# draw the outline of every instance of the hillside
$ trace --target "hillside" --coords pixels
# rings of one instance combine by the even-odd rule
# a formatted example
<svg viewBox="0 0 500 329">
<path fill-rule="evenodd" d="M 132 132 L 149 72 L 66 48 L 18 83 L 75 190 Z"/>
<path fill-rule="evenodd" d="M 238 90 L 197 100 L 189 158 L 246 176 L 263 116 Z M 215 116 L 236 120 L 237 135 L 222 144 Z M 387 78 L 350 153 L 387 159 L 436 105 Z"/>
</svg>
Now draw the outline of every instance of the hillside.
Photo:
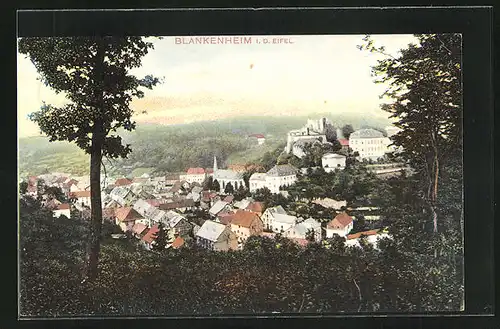
<svg viewBox="0 0 500 329">
<path fill-rule="evenodd" d="M 217 156 L 220 164 L 244 163 L 260 159 L 265 152 L 272 150 L 286 142 L 286 134 L 289 130 L 301 128 L 305 123 L 308 117 L 241 117 L 215 121 L 204 121 L 186 124 L 166 126 L 151 124 L 139 124 L 134 132 L 121 132 L 125 143 L 131 144 L 133 151 L 128 158 L 105 163 L 108 174 L 117 175 L 128 175 L 156 171 L 160 173 L 178 171 L 183 171 L 192 166 L 211 167 L 213 162 L 213 155 Z M 75 145 L 65 142 L 49 142 L 45 137 L 31 137 L 19 139 L 19 168 L 21 176 L 41 174 L 47 172 L 65 172 L 77 175 L 86 175 L 89 168 L 89 157 Z M 337 127 L 349 123 L 356 129 L 365 126 L 384 127 L 389 121 L 378 118 L 372 118 L 368 120 L 358 115 L 339 115 L 333 116 L 326 113 L 308 116 L 312 118 L 328 117 Z M 249 139 L 248 135 L 256 133 L 265 134 L 266 144 L 258 146 L 255 140 Z"/>
</svg>

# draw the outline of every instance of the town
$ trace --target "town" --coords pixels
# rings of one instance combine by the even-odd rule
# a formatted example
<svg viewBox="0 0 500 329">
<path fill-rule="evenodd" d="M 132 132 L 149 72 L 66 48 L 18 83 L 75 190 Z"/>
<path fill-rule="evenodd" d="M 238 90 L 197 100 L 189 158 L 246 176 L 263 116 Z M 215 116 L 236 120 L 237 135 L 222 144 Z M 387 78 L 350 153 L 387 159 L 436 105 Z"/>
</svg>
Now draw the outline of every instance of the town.
<svg viewBox="0 0 500 329">
<path fill-rule="evenodd" d="M 320 242 L 337 235 L 345 239 L 346 246 L 360 246 L 360 239 L 376 247 L 378 239 L 390 236 L 380 217 L 377 205 L 356 204 L 350 200 L 338 200 L 319 194 L 305 197 L 292 191 L 298 186 L 297 182 L 320 172 L 327 175 L 336 175 L 347 169 L 350 157 L 355 160 L 350 166 L 363 165 L 367 172 L 382 179 L 411 169 L 400 163 L 387 161 L 387 153 L 398 152 L 391 144 L 390 137 L 398 131 L 395 127 L 388 127 L 385 132 L 373 129 L 362 129 L 350 132 L 348 137 L 337 127 L 334 140 L 341 145 L 336 153 L 327 151 L 332 145 L 325 134 L 334 126 L 327 118 L 309 120 L 301 129 L 290 131 L 287 136 L 287 144 L 280 157 L 285 158 L 304 159 L 311 147 L 324 146 L 320 166 L 308 167 L 297 167 L 279 160 L 269 171 L 261 172 L 258 166 L 241 165 L 225 169 L 219 168 L 218 159 L 214 155 L 213 168 L 192 167 L 183 172 L 154 177 L 144 174 L 139 177 L 104 177 L 101 185 L 102 213 L 103 219 L 118 226 L 124 234 L 113 234 L 117 238 L 136 238 L 144 248 L 151 250 L 159 248 L 176 249 L 192 245 L 216 251 L 238 250 L 243 248 L 248 237 L 257 235 L 272 238 L 278 234 L 302 246 L 312 242 Z M 88 177 L 74 177 L 60 172 L 36 176 L 31 176 L 22 181 L 22 193 L 40 199 L 44 206 L 52 210 L 54 217 L 90 219 L 90 182 Z M 308 201 L 313 205 L 324 210 L 314 214 L 302 213 L 290 205 Z M 265 135 L 255 134 L 250 138 L 256 138 L 259 145 L 265 143 Z"/>
</svg>

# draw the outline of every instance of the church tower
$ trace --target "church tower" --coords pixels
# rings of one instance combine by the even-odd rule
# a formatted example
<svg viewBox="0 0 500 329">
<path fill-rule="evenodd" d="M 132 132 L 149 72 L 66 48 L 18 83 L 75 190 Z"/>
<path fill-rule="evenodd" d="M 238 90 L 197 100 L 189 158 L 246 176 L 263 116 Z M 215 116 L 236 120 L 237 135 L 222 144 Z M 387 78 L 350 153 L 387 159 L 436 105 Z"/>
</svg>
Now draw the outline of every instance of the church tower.
<svg viewBox="0 0 500 329">
<path fill-rule="evenodd" d="M 214 160 L 213 169 L 214 173 L 218 170 L 217 165 L 217 160 L 215 154 L 214 156 Z"/>
</svg>

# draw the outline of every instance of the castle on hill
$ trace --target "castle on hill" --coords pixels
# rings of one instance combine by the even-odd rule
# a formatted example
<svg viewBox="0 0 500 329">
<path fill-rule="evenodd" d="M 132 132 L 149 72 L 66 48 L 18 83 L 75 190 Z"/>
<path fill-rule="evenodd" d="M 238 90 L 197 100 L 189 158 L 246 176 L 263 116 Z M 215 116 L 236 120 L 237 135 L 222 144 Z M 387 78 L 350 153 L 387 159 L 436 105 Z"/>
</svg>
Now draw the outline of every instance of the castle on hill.
<svg viewBox="0 0 500 329">
<path fill-rule="evenodd" d="M 302 148 L 303 148 L 304 144 L 317 142 L 325 143 L 327 142 L 326 135 L 326 129 L 328 126 L 332 126 L 332 124 L 328 119 L 323 117 L 317 120 L 308 119 L 306 124 L 301 128 L 297 130 L 293 130 L 288 132 L 287 137 L 287 143 L 285 149 L 285 153 L 292 153 L 300 158 L 304 155 Z"/>
</svg>

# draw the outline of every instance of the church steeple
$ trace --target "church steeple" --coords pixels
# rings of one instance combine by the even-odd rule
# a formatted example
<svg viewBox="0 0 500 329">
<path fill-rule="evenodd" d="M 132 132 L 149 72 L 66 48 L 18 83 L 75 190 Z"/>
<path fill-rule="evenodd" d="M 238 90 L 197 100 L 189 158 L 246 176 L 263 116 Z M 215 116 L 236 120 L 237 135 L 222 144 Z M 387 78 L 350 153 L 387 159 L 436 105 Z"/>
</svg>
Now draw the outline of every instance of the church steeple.
<svg viewBox="0 0 500 329">
<path fill-rule="evenodd" d="M 214 160 L 213 169 L 214 173 L 218 170 L 217 165 L 217 160 L 215 154 L 214 156 Z"/>
</svg>

